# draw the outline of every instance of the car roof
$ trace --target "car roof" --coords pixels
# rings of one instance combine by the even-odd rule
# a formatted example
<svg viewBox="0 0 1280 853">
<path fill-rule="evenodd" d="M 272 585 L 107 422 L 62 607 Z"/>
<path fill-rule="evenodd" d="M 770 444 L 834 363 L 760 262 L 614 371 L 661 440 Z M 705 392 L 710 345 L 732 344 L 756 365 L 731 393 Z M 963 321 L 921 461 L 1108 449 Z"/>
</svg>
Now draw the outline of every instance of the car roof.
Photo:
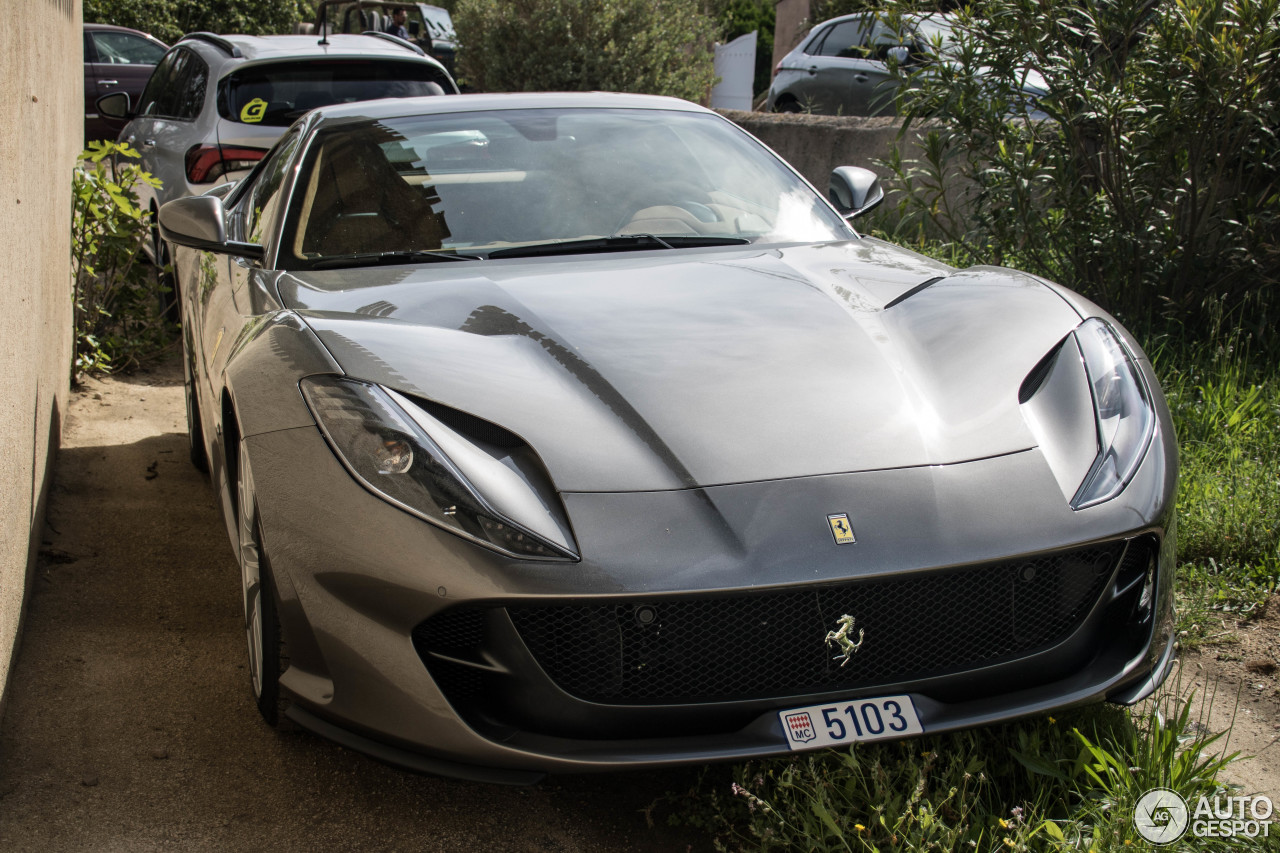
<svg viewBox="0 0 1280 853">
<path fill-rule="evenodd" d="M 215 37 L 238 49 L 242 56 L 237 59 L 242 62 L 296 58 L 371 56 L 402 59 L 424 59 L 408 45 L 401 45 L 384 38 L 354 34 L 331 34 L 322 42 L 317 35 L 275 35 L 255 36 L 234 34 Z M 205 39 L 186 35 L 181 42 L 184 46 L 191 47 L 206 55 L 230 58 L 228 51 Z"/>
<path fill-rule="evenodd" d="M 84 23 L 82 26 L 85 31 L 98 32 L 104 31 L 115 32 L 125 32 L 144 37 L 150 40 L 163 44 L 160 40 L 148 33 L 136 29 L 115 25 L 95 23 Z"/>
<path fill-rule="evenodd" d="M 382 99 L 321 107 L 314 111 L 307 123 L 312 126 L 349 122 L 354 119 L 377 119 L 419 115 L 496 110 L 590 108 L 670 110 L 716 114 L 710 110 L 674 97 L 603 92 L 539 92 L 535 93 L 475 94 Z"/>
</svg>

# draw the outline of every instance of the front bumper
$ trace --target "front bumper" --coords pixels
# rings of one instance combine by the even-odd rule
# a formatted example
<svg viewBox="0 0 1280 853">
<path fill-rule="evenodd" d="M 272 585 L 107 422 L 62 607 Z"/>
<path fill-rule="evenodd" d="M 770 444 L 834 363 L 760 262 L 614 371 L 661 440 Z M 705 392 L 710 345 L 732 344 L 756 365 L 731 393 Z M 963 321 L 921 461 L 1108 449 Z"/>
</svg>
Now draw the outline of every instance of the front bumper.
<svg viewBox="0 0 1280 853">
<path fill-rule="evenodd" d="M 1071 513 L 1037 450 L 957 465 L 850 474 L 659 493 L 564 495 L 583 558 L 580 563 L 524 563 L 499 557 L 403 513 L 369 494 L 345 473 L 315 428 L 271 432 L 246 438 L 254 467 L 265 541 L 281 590 L 281 615 L 293 662 L 281 683 L 296 699 L 295 719 L 326 736 L 402 767 L 493 781 L 532 781 L 544 772 L 574 772 L 751 758 L 788 751 L 776 711 L 832 699 L 910 693 L 926 733 L 949 731 L 1106 699 L 1133 701 L 1163 678 L 1172 651 L 1172 478 L 1165 461 L 1171 443 L 1162 435 L 1122 496 L 1097 508 Z M 1136 611 L 1146 573 L 1115 561 L 1071 629 L 1038 646 L 946 671 L 905 671 L 908 677 L 806 689 L 799 693 L 646 701 L 571 694 L 535 659 L 508 614 L 523 608 L 611 604 L 628 607 L 655 602 L 778 594 L 950 572 L 1091 546 L 1131 548 L 1149 544 L 1155 582 L 1145 616 Z M 485 612 L 487 634 L 456 660 L 439 664 L 414 630 L 443 614 L 465 609 Z M 848 511 L 858 543 L 836 547 L 825 525 L 828 512 Z M 443 672 L 451 665 L 469 667 L 480 680 L 479 692 L 463 696 Z M 720 648 L 701 648 L 698 653 L 731 656 L 750 639 L 728 631 Z"/>
</svg>

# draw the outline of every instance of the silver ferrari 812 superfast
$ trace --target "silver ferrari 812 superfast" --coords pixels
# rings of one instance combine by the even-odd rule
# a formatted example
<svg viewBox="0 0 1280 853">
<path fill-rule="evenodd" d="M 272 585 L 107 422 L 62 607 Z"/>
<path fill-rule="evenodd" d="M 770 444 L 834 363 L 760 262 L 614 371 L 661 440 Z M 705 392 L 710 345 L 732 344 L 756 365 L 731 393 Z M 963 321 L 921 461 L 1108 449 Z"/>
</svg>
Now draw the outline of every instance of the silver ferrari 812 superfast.
<svg viewBox="0 0 1280 853">
<path fill-rule="evenodd" d="M 1134 702 L 1157 687 L 1171 665 L 1176 442 L 1150 362 L 1118 322 L 1074 292 L 1024 273 L 993 267 L 957 269 L 857 233 L 848 223 L 884 196 L 871 172 L 836 168 L 826 198 L 754 138 L 717 114 L 678 100 L 635 95 L 544 94 L 387 100 L 321 108 L 301 118 L 243 182 L 166 204 L 159 216 L 162 238 L 177 249 L 192 459 L 209 468 L 241 570 L 252 687 L 260 710 L 402 767 L 476 779 L 529 783 L 543 774 L 735 759 L 981 725 L 1093 701 Z"/>
</svg>

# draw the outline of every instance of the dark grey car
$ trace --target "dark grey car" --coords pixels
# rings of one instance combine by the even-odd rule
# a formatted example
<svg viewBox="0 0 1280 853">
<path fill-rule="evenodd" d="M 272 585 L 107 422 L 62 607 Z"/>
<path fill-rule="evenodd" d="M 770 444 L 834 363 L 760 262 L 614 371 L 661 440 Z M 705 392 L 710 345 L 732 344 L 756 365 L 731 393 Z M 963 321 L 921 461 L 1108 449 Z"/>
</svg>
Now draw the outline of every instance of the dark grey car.
<svg viewBox="0 0 1280 853">
<path fill-rule="evenodd" d="M 584 94 L 437 97 L 321 108 L 294 125 L 243 183 L 165 205 L 159 219 L 180 275 L 193 461 L 208 465 L 241 570 L 252 688 L 259 708 L 402 767 L 480 779 L 531 782 L 545 773 L 734 759 L 985 724 L 1091 701 L 1136 702 L 1162 682 L 1172 658 L 1176 446 L 1167 410 L 1147 358 L 1115 320 L 1070 290 L 1003 268 L 956 269 L 855 232 L 847 222 L 883 197 L 870 172 L 838 168 L 826 199 L 754 139 L 715 113 L 670 98 Z"/>
</svg>

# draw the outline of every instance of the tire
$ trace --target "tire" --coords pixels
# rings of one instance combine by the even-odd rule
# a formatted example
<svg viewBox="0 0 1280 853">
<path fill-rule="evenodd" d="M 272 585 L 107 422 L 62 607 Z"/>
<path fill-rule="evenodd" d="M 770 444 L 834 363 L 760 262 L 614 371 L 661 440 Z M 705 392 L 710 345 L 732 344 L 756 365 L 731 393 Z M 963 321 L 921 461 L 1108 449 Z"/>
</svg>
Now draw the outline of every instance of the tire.
<svg viewBox="0 0 1280 853">
<path fill-rule="evenodd" d="M 800 105 L 795 99 L 789 97 L 782 98 L 775 102 L 774 111 L 778 113 L 798 113 L 802 112 Z"/>
<path fill-rule="evenodd" d="M 199 472 L 208 473 L 209 467 L 204 442 L 203 429 L 196 392 L 185 330 L 182 331 L 182 339 L 184 378 L 184 394 L 187 422 L 187 431 L 189 443 L 189 456 L 192 464 Z"/>
<path fill-rule="evenodd" d="M 159 315 L 170 322 L 177 323 L 181 321 L 178 284 L 176 275 L 172 268 L 172 256 L 166 242 L 157 238 L 155 246 L 155 265 L 157 308 Z"/>
<path fill-rule="evenodd" d="M 289 703 L 280 689 L 279 678 L 288 667 L 288 655 L 279 621 L 278 599 L 268 558 L 262 544 L 261 528 L 246 447 L 240 442 L 236 475 L 236 491 L 238 511 L 239 553 L 251 692 L 255 703 L 265 722 L 270 726 L 280 728 L 287 722 L 284 713 Z"/>
</svg>

